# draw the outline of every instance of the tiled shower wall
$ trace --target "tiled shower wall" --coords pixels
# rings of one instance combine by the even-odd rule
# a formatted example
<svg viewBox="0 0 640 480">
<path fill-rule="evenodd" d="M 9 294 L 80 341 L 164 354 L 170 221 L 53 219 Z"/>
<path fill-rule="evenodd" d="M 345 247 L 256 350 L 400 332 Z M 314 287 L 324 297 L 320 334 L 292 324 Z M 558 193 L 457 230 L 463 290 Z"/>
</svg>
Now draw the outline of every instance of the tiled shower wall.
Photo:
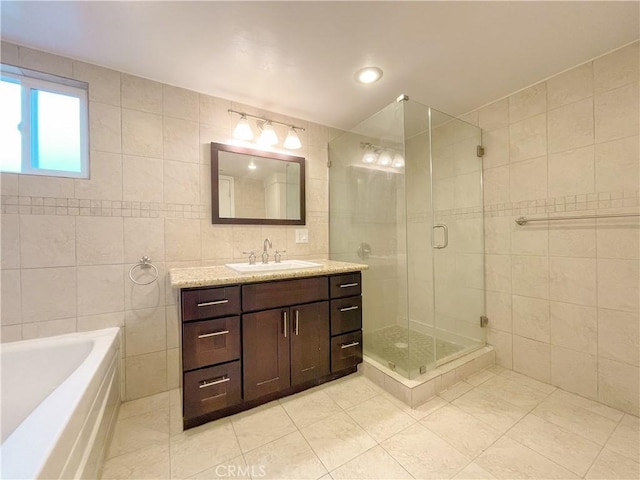
<svg viewBox="0 0 640 480">
<path fill-rule="evenodd" d="M 91 179 L 78 179 L 2 174 L 1 261 L 1 338 L 3 342 L 116 326 L 124 326 L 124 390 L 126 399 L 137 398 L 179 386 L 178 315 L 175 292 L 169 287 L 167 271 L 171 268 L 218 264 L 245 260 L 244 250 L 261 250 L 264 237 L 271 237 L 274 249 L 286 249 L 289 258 L 328 258 L 328 189 L 327 156 L 328 128 L 137 77 L 3 42 L 2 62 L 89 82 Z M 306 179 L 308 244 L 295 244 L 295 227 L 227 226 L 211 224 L 210 141 L 228 143 L 237 117 L 227 113 L 228 107 L 307 127 L 307 132 L 300 132 L 303 149 L 292 153 L 306 158 Z M 144 255 L 149 255 L 160 271 L 159 280 L 146 287 L 134 285 L 128 277 L 129 269 Z M 138 270 L 134 274 L 142 281 L 149 279 Z"/>
<path fill-rule="evenodd" d="M 490 319 L 487 341 L 496 347 L 496 363 L 637 415 L 639 396 L 639 218 L 630 218 L 543 222 L 519 226 L 513 220 L 521 215 L 533 217 L 639 212 L 639 50 L 637 42 L 579 66 L 487 106 L 465 117 L 483 128 L 484 158 L 484 180 L 487 310 Z"/>
</svg>

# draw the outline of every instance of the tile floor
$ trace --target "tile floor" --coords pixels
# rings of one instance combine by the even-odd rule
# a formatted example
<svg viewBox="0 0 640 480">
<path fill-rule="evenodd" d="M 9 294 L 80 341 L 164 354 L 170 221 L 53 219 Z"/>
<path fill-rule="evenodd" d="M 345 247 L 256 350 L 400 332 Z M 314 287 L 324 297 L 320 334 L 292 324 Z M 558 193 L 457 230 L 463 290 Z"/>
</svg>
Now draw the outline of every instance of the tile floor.
<svg viewBox="0 0 640 480">
<path fill-rule="evenodd" d="M 584 478 L 591 479 L 640 479 L 639 419 L 508 370 L 493 366 L 457 384 L 415 409 L 409 408 L 358 373 L 263 406 L 183 432 L 180 428 L 179 394 L 177 390 L 125 403 L 121 407 L 102 478 L 255 479 L 454 479 L 519 478 L 554 479 Z"/>
</svg>

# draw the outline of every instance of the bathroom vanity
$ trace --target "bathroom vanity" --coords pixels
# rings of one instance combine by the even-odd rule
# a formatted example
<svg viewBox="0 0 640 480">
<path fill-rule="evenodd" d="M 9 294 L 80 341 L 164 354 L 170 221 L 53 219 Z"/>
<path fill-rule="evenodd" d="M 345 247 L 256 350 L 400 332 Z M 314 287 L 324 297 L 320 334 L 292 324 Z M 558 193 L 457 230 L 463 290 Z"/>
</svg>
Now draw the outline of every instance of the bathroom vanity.
<svg viewBox="0 0 640 480">
<path fill-rule="evenodd" d="M 308 269 L 241 274 L 223 266 L 181 269 L 174 269 L 170 272 L 172 287 L 179 289 L 182 330 L 182 376 L 183 424 L 185 429 L 262 404 L 355 372 L 362 359 L 362 323 L 361 270 L 367 269 L 366 265 L 332 261 L 321 261 L 318 267 Z"/>
</svg>

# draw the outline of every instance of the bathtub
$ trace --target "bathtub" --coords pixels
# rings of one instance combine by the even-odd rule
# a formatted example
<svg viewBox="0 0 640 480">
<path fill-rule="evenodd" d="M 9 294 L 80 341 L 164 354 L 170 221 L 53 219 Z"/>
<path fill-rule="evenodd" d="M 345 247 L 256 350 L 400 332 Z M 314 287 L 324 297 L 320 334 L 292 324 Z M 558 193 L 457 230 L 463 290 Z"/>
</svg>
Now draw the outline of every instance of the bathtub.
<svg viewBox="0 0 640 480">
<path fill-rule="evenodd" d="M 0 447 L 0 479 L 40 478 L 96 478 L 104 456 L 108 437 L 112 429 L 120 402 L 120 328 L 109 329 L 3 344 L 0 349 L 2 443 Z"/>
</svg>

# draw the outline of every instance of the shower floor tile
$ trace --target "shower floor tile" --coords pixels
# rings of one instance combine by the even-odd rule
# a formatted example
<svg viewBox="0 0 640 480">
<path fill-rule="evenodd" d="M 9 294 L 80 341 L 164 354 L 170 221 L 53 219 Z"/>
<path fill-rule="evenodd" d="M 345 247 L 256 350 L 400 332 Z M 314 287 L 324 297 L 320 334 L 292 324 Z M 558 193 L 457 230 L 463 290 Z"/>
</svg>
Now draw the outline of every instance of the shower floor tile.
<svg viewBox="0 0 640 480">
<path fill-rule="evenodd" d="M 102 470 L 102 479 L 176 478 L 219 479 L 227 478 L 323 479 L 500 478 L 504 479 L 597 478 L 617 479 L 640 478 L 639 427 L 638 418 L 508 370 L 493 367 L 477 374 L 476 381 L 450 387 L 459 394 L 451 402 L 441 395 L 414 409 L 396 400 L 362 375 L 357 373 L 315 388 L 305 394 L 274 401 L 255 410 L 212 422 L 183 433 L 172 427 L 167 436 L 167 398 L 156 396 L 125 403 L 120 409 L 116 431 L 129 437 L 126 443 L 119 438 Z M 180 404 L 171 401 L 169 422 L 172 426 L 180 421 Z M 148 438 L 150 429 L 166 435 Z M 171 392 L 171 398 L 180 398 L 177 390 Z M 532 395 L 523 403 L 524 393 Z"/>
</svg>

